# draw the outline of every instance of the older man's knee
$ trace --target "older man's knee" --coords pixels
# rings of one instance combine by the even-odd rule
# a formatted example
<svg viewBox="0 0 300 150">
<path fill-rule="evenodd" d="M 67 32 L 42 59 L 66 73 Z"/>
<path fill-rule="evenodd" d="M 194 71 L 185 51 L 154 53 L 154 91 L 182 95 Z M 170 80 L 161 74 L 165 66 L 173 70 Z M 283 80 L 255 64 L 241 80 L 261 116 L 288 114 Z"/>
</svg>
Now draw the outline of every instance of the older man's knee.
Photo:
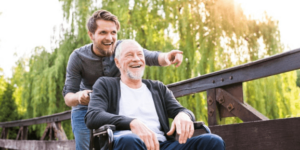
<svg viewBox="0 0 300 150">
<path fill-rule="evenodd" d="M 133 149 L 131 150 L 140 149 L 146 149 L 146 147 L 143 141 L 135 134 L 126 134 L 114 139 L 114 149 L 119 149 L 117 150 L 125 149 L 123 150 L 128 149 Z"/>
<path fill-rule="evenodd" d="M 225 149 L 225 143 L 223 139 L 219 136 L 215 134 L 202 134 L 204 135 L 200 135 L 202 136 L 201 140 L 209 146 L 207 147 L 211 147 L 211 149 Z"/>
</svg>

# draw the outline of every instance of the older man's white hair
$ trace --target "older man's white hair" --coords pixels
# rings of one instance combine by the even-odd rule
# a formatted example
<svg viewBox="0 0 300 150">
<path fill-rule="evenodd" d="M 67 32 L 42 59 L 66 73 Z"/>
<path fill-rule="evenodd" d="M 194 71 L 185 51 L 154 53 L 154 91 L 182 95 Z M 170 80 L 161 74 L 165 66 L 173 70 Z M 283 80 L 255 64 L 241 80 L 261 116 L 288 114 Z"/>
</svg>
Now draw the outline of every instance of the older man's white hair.
<svg viewBox="0 0 300 150">
<path fill-rule="evenodd" d="M 131 43 L 129 44 L 134 44 L 139 47 L 140 51 L 141 49 L 143 53 L 143 48 L 141 46 L 137 41 L 129 39 L 125 39 L 127 40 L 122 40 L 122 41 L 116 48 L 115 54 L 115 58 L 117 58 L 119 60 L 121 53 L 123 48 L 122 48 L 124 44 Z"/>
</svg>

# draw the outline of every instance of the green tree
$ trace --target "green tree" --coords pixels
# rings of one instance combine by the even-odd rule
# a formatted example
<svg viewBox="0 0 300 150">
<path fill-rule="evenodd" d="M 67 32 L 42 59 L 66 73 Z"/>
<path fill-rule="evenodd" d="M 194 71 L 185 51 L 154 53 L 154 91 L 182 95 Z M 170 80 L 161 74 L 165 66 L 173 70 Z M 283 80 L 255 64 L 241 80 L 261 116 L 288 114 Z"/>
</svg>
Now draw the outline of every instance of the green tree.
<svg viewBox="0 0 300 150">
<path fill-rule="evenodd" d="M 280 33 L 278 29 L 278 22 L 270 17 L 266 14 L 259 20 L 252 19 L 245 16 L 241 7 L 233 0 L 197 0 L 191 1 L 179 0 L 175 1 L 165 0 L 144 0 L 126 1 L 120 0 L 99 2 L 78 0 L 77 1 L 67 0 L 60 0 L 64 3 L 63 8 L 66 18 L 72 17 L 74 22 L 71 27 L 78 31 L 83 29 L 87 15 L 98 9 L 105 9 L 118 16 L 121 24 L 121 29 L 118 35 L 119 39 L 128 38 L 135 39 L 144 47 L 151 50 L 163 50 L 168 51 L 172 49 L 179 49 L 184 52 L 185 60 L 179 68 L 171 67 L 164 68 L 158 67 L 147 67 L 144 78 L 160 80 L 167 84 L 187 79 L 242 64 L 276 54 L 282 52 L 283 48 L 280 41 Z M 299 99 L 297 95 L 298 88 L 293 84 L 286 83 L 295 83 L 295 73 L 292 72 L 271 77 L 244 83 L 244 99 L 268 117 L 272 119 L 299 114 L 299 110 L 292 105 L 294 98 Z M 180 103 L 194 111 L 198 120 L 207 120 L 206 97 L 206 92 L 179 98 Z M 87 34 L 83 32 L 78 32 L 77 37 L 84 38 Z M 229 120 L 222 123 L 227 123 L 240 122 L 240 120 Z M 285 82 L 282 83 L 283 78 Z"/>
<path fill-rule="evenodd" d="M 13 73 L 13 75 L 11 79 L 10 78 L 11 84 L 15 86 L 15 89 L 13 95 L 14 98 L 16 103 L 19 116 L 21 117 L 22 116 L 23 118 L 26 113 L 26 106 L 25 106 L 23 101 L 22 100 L 22 94 L 24 89 L 23 84 L 25 82 L 24 79 L 24 75 L 26 72 L 25 70 L 26 66 L 26 59 L 23 57 L 21 57 L 15 64 L 12 71 Z"/>
<path fill-rule="evenodd" d="M 0 97 L 1 97 L 5 89 L 6 85 L 6 81 L 4 77 L 4 73 L 2 68 L 0 66 Z"/>
<path fill-rule="evenodd" d="M 4 122 L 17 120 L 19 119 L 18 116 L 17 107 L 15 103 L 15 101 L 13 97 L 14 88 L 12 84 L 8 83 L 7 83 L 4 91 L 1 97 L 0 98 L 0 122 Z M 18 128 L 10 128 L 9 133 L 7 138 L 11 139 L 15 139 L 17 135 L 18 131 Z"/>
<path fill-rule="evenodd" d="M 36 47 L 33 55 L 29 59 L 28 63 L 29 71 L 22 73 L 22 78 L 19 78 L 23 81 L 21 86 L 18 86 L 22 93 L 22 105 L 26 107 L 25 118 L 31 118 L 41 116 L 49 115 L 67 110 L 70 108 L 64 104 L 64 100 L 62 96 L 62 88 L 64 84 L 65 62 L 60 64 L 64 66 L 56 65 L 58 59 L 64 58 L 64 54 L 57 55 L 58 49 L 51 53 L 47 52 L 44 47 Z M 38 137 L 42 135 L 46 126 L 45 123 L 41 125 L 32 126 L 30 129 L 36 133 Z M 70 121 L 64 121 L 63 124 L 65 130 L 70 139 L 72 139 L 72 132 L 70 126 Z M 20 93 L 16 93 L 17 95 Z"/>
</svg>

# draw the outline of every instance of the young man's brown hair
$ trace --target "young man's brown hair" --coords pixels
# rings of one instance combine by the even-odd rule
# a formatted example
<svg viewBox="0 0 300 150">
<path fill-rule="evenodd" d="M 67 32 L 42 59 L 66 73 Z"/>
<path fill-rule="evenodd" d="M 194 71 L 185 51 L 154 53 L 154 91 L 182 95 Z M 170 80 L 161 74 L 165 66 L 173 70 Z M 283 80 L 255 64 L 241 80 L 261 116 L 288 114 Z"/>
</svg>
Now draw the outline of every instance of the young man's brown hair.
<svg viewBox="0 0 300 150">
<path fill-rule="evenodd" d="M 94 34 L 97 28 L 97 26 L 96 21 L 98 20 L 102 20 L 111 21 L 115 23 L 117 27 L 117 30 L 121 29 L 120 28 L 120 24 L 117 17 L 109 12 L 105 10 L 99 10 L 95 12 L 94 12 L 92 16 L 89 19 L 87 23 L 87 27 L 89 31 L 90 32 Z"/>
</svg>

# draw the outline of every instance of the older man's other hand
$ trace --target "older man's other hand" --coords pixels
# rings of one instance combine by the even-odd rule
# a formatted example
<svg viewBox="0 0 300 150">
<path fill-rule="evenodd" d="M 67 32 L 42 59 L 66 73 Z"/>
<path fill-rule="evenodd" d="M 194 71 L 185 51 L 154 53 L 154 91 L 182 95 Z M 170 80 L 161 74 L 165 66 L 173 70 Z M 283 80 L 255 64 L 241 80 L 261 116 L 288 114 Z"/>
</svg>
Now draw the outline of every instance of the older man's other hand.
<svg viewBox="0 0 300 150">
<path fill-rule="evenodd" d="M 133 119 L 135 120 L 131 121 L 130 126 L 132 133 L 138 135 L 145 144 L 147 148 L 147 150 L 159 150 L 159 143 L 154 132 L 150 130 L 147 126 L 137 119 Z"/>
<path fill-rule="evenodd" d="M 194 125 L 190 118 L 186 113 L 182 112 L 181 112 L 177 114 L 177 115 L 174 119 L 172 123 L 172 125 L 170 131 L 166 134 L 169 136 L 170 136 L 175 132 L 175 128 L 177 133 L 178 135 L 179 133 L 179 143 L 182 144 L 186 143 L 187 139 L 192 137 L 194 133 Z"/>
</svg>

